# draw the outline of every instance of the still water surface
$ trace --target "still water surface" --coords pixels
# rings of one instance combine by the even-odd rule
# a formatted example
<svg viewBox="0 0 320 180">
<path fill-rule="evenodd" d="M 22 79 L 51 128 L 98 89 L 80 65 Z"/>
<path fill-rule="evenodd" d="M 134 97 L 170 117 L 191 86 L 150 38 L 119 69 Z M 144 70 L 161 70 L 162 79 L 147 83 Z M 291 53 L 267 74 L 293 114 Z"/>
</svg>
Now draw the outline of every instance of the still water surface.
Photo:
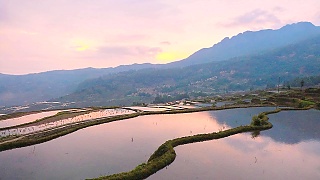
<svg viewBox="0 0 320 180">
<path fill-rule="evenodd" d="M 136 113 L 134 111 L 125 109 L 117 108 L 115 109 L 108 109 L 90 112 L 73 117 L 57 120 L 53 122 L 47 123 L 41 123 L 38 125 L 30 125 L 26 127 L 16 128 L 10 128 L 5 130 L 1 130 L 0 133 L 0 138 L 3 137 L 15 135 L 22 135 L 36 132 L 65 125 L 73 123 L 77 123 L 90 120 L 104 118 L 116 116 L 120 115 Z M 41 113 L 37 116 L 33 116 L 34 120 L 30 121 L 30 119 L 28 116 L 24 116 L 20 117 L 20 120 L 22 120 L 24 124 L 28 121 L 32 122 L 32 121 L 39 120 L 40 115 L 44 117 L 47 117 L 44 115 L 50 116 L 48 113 L 55 114 L 60 111 L 51 111 L 46 113 L 48 114 Z M 9 121 L 10 124 L 16 123 L 15 118 L 13 119 L 9 119 L 4 121 Z M 38 119 L 34 118 L 38 117 Z M 36 115 L 38 114 L 33 114 Z"/>
<path fill-rule="evenodd" d="M 59 110 L 57 111 L 53 111 L 41 112 L 33 114 L 27 115 L 20 117 L 14 118 L 3 120 L 0 121 L 0 128 L 11 127 L 9 126 L 14 126 L 26 123 L 32 122 L 45 117 L 54 115 L 61 111 Z"/>
<path fill-rule="evenodd" d="M 274 109 L 275 108 L 255 108 L 239 109 L 183 114 L 142 116 L 126 120 L 86 128 L 51 141 L 33 146 L 0 152 L 0 179 L 80 179 L 91 178 L 130 170 L 139 164 L 145 162 L 154 151 L 166 140 L 183 136 L 216 131 L 250 123 L 251 117 L 259 112 Z M 262 132 L 260 137 L 252 139 L 250 134 L 241 134 L 218 140 L 181 146 L 176 148 L 177 158 L 170 166 L 149 177 L 149 179 L 210 179 L 214 178 L 223 179 L 268 179 L 275 178 L 280 179 L 286 177 L 293 179 L 318 179 L 320 175 L 320 145 L 319 138 L 307 139 L 294 144 L 289 144 L 275 140 L 272 136 Z M 319 117 L 319 111 L 311 110 L 296 113 L 315 114 L 303 119 L 305 121 Z M 278 116 L 283 116 L 283 112 L 270 116 L 270 121 L 276 121 Z M 285 116 L 290 119 L 290 114 Z M 293 113 L 292 118 L 297 116 Z M 277 131 L 282 129 L 271 129 Z M 297 112 L 293 111 L 288 114 Z M 317 127 L 320 127 L 318 122 Z"/>
<path fill-rule="evenodd" d="M 166 169 L 161 170 L 148 179 L 213 179 L 213 177 L 219 179 L 316 179 L 320 179 L 320 111 L 316 110 L 308 110 L 306 111 L 286 111 L 275 114 L 269 115 L 270 120 L 274 126 L 271 130 L 263 131 L 260 136 L 253 138 L 250 133 L 242 134 L 238 134 L 231 137 L 218 140 L 186 145 L 175 148 L 177 155 L 176 160 Z M 214 111 L 211 115 L 217 117 Z"/>
</svg>

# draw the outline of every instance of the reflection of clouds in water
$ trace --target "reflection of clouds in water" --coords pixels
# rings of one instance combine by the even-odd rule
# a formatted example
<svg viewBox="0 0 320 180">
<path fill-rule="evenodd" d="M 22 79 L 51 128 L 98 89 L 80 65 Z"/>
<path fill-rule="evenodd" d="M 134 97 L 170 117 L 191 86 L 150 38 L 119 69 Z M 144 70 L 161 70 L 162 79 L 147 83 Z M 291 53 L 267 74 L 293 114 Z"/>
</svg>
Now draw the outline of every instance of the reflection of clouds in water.
<svg viewBox="0 0 320 180">
<path fill-rule="evenodd" d="M 21 148 L 0 153 L 0 169 L 4 167 L 8 168 L 11 175 L 18 174 L 26 179 L 57 179 L 62 179 L 66 177 L 74 177 L 74 172 L 77 172 L 78 179 L 84 179 L 88 177 L 97 177 L 107 172 L 114 173 L 131 170 L 148 159 L 153 152 L 163 143 L 168 140 L 179 137 L 193 135 L 197 133 L 205 133 L 217 131 L 220 126 L 205 112 L 200 112 L 196 113 L 168 114 L 140 116 L 125 120 L 102 124 L 82 129 L 81 130 L 42 144 L 37 144 L 35 150 L 36 155 L 35 158 L 23 158 L 29 153 L 33 151 L 33 147 Z M 18 167 L 22 164 L 28 172 L 19 171 Z M 95 172 L 92 172 L 92 164 L 95 164 Z M 5 174 L 4 179 L 10 179 Z M 45 178 L 38 177 L 45 174 Z M 27 148 L 28 152 L 22 152 Z M 51 163 L 46 166 L 42 164 Z M 20 163 L 15 163 L 21 159 Z M 31 175 L 32 171 L 36 175 Z M 70 154 L 65 155 L 66 151 Z M 51 169 L 57 169 L 55 172 Z M 33 164 L 31 168 L 29 164 Z"/>
<path fill-rule="evenodd" d="M 212 179 L 213 177 L 219 179 L 283 179 L 284 177 L 287 179 L 316 179 L 319 177 L 320 157 L 320 142 L 310 141 L 298 144 L 292 145 L 276 142 L 272 138 L 261 136 L 256 139 L 252 139 L 250 134 L 247 133 L 243 134 L 239 134 L 222 139 L 209 141 L 201 143 L 196 143 L 183 146 L 179 146 L 175 148 L 177 155 L 176 160 L 169 166 L 168 170 L 164 170 L 160 171 L 153 176 L 156 180 L 158 176 L 164 179 L 169 177 L 177 179 Z M 187 165 L 185 162 L 189 162 Z"/>
<path fill-rule="evenodd" d="M 212 117 L 213 117 L 220 123 L 226 123 L 228 126 L 233 127 L 237 127 L 242 125 L 246 125 L 250 124 L 251 120 L 253 115 L 256 115 L 262 112 L 273 110 L 276 109 L 273 107 L 256 107 L 252 108 L 239 108 L 223 110 L 212 111 L 208 111 Z"/>
<path fill-rule="evenodd" d="M 170 110 L 169 108 L 165 107 L 144 107 L 136 106 L 134 107 L 127 107 L 125 108 L 129 108 L 133 110 L 138 110 L 147 112 L 150 111 L 166 111 Z"/>
<path fill-rule="evenodd" d="M 169 139 L 190 135 L 190 130 L 192 130 L 192 134 L 217 131 L 222 125 L 212 118 L 208 112 L 141 116 L 130 119 L 132 120 L 119 121 L 112 123 L 93 126 L 49 142 L 37 145 L 35 152 L 37 153 L 37 160 L 24 159 L 23 148 L 0 153 L 1 162 L 10 157 L 7 161 L 13 163 L 8 169 L 13 173 L 17 173 L 24 174 L 15 167 L 23 164 L 38 174 L 43 172 L 50 173 L 51 168 L 45 167 L 45 171 L 39 172 L 44 169 L 39 168 L 29 167 L 31 163 L 40 167 L 42 163 L 51 162 L 53 167 L 65 165 L 65 171 L 53 172 L 62 176 L 54 179 L 63 179 L 63 175 L 72 174 L 73 171 L 84 174 L 81 178 L 100 176 L 97 174 L 91 175 L 90 173 L 82 171 L 81 169 L 90 169 L 89 165 L 93 163 L 98 164 L 96 168 L 104 167 L 99 172 L 106 173 L 106 169 L 111 173 L 115 173 L 130 170 L 145 160 L 163 143 Z M 311 142 L 301 143 L 296 145 L 290 145 L 274 141 L 272 138 L 265 136 L 260 136 L 253 140 L 250 133 L 244 133 L 217 140 L 196 143 L 176 147 L 175 150 L 177 154 L 176 160 L 166 169 L 164 169 L 151 176 L 150 179 L 255 179 L 318 179 L 319 175 L 320 160 L 320 156 L 316 149 L 318 147 L 317 143 Z M 53 163 L 56 156 L 68 152 L 67 158 L 60 158 L 56 165 Z M 7 168 L 9 163 L 0 163 Z M 28 153 L 33 151 L 32 147 L 29 147 Z M 115 170 L 111 165 L 120 168 Z M 25 178 L 28 179 L 44 179 L 42 178 Z M 304 150 L 302 146 L 307 146 L 307 150 Z M 87 157 L 80 161 L 80 157 Z M 122 167 L 129 165 L 131 167 L 124 168 Z M 31 174 L 24 173 L 25 177 Z M 44 155 L 40 157 L 41 151 Z M 225 111 L 225 113 L 230 113 L 230 111 Z M 46 173 L 46 177 L 51 176 Z M 58 149 L 54 147 L 63 147 Z M 102 161 L 100 157 L 104 157 Z"/>
<path fill-rule="evenodd" d="M 317 155 L 320 155 L 320 141 L 312 140 L 308 141 L 302 142 L 298 144 L 297 143 L 297 147 L 302 151 L 309 154 L 309 153 Z"/>
<path fill-rule="evenodd" d="M 134 111 L 130 110 L 123 109 L 117 108 L 119 109 L 109 109 L 92 112 L 74 117 L 69 118 L 60 120 L 53 122 L 42 124 L 36 126 L 32 126 L 21 128 L 16 128 L 0 131 L 0 137 L 4 137 L 12 135 L 20 135 L 27 134 L 47 129 L 58 127 L 72 123 L 77 123 L 89 120 L 99 119 L 100 118 L 111 117 L 119 115 L 130 114 L 135 113 Z"/>
<path fill-rule="evenodd" d="M 252 139 L 251 134 L 247 133 L 243 134 L 237 134 L 233 136 L 231 137 L 233 138 L 225 138 L 224 141 L 230 146 L 240 151 L 245 152 L 247 153 L 256 151 L 256 149 L 264 149 L 269 145 L 270 141 L 271 140 L 260 138 L 262 137 L 258 137 L 254 139 Z"/>
<path fill-rule="evenodd" d="M 217 118 L 214 113 L 208 113 L 211 118 L 217 121 Z"/>
<path fill-rule="evenodd" d="M 3 120 L 0 121 L 0 127 L 3 128 L 7 127 L 14 126 L 26 123 L 35 121 L 35 120 L 50 116 L 57 114 L 59 112 L 61 112 L 61 110 L 57 110 L 59 111 L 53 111 L 43 112 L 32 114 L 27 115 L 20 117 L 14 118 Z"/>
<path fill-rule="evenodd" d="M 226 122 L 218 121 L 218 119 L 215 115 L 215 114 L 209 111 L 208 113 L 207 111 L 208 118 L 209 116 L 208 120 L 210 121 L 214 121 L 216 124 L 217 130 L 214 131 L 221 131 L 226 130 L 231 128 L 231 126 L 229 126 Z"/>
<path fill-rule="evenodd" d="M 310 110 L 298 111 L 284 111 L 274 114 L 268 115 L 269 121 L 273 124 L 273 128 L 269 130 L 261 132 L 262 135 L 270 137 L 276 141 L 288 144 L 296 144 L 305 141 L 313 140 L 320 141 L 320 132 L 319 134 L 320 120 L 319 122 L 320 110 L 311 109 Z"/>
<path fill-rule="evenodd" d="M 317 179 L 320 175 L 320 141 L 310 140 L 296 144 L 289 144 L 274 140 L 275 135 L 280 137 L 275 139 L 293 138 L 280 126 L 270 130 L 262 131 L 262 135 L 252 139 L 251 134 L 247 133 L 234 135 L 226 138 L 200 143 L 191 144 L 186 146 L 180 146 L 176 148 L 177 157 L 175 162 L 165 171 L 161 171 L 154 175 L 155 178 L 159 177 L 163 178 L 170 177 L 174 174 L 176 179 L 196 179 L 209 179 L 213 177 L 224 179 L 264 179 L 283 179 L 284 176 L 288 179 Z M 240 109 L 208 112 L 211 118 L 217 120 L 217 125 L 222 126 L 224 122 L 233 125 L 235 124 L 234 120 L 245 121 L 250 120 L 251 115 L 254 115 L 265 110 L 260 108 L 251 108 L 246 110 Z M 298 117 L 293 112 L 295 111 L 285 112 L 286 118 L 290 119 L 287 124 L 293 124 L 292 120 L 296 117 L 301 120 L 301 116 L 305 117 L 303 122 L 306 123 L 306 117 L 314 119 L 309 122 L 313 123 L 318 114 L 310 116 L 315 113 L 312 109 L 312 112 L 304 111 L 298 111 Z M 305 135 L 308 130 L 309 125 L 304 125 L 304 133 L 298 130 L 293 132 L 297 138 L 307 137 Z M 265 136 L 266 132 L 272 133 L 272 136 Z M 283 117 L 280 122 L 286 121 Z M 193 162 L 186 165 L 184 162 Z M 309 116 L 303 116 L 305 112 Z M 295 126 L 301 123 L 295 122 Z M 271 110 L 274 108 L 266 108 Z"/>
</svg>

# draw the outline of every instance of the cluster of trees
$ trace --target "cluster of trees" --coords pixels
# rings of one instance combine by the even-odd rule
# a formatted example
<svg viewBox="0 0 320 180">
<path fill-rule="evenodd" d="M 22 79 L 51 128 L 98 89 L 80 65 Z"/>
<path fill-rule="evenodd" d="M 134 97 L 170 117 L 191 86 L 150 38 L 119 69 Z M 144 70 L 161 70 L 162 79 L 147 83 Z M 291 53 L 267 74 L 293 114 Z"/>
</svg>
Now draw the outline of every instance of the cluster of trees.
<svg viewBox="0 0 320 180">
<path fill-rule="evenodd" d="M 312 86 L 320 85 L 320 74 L 319 76 L 315 76 L 301 77 L 296 78 L 293 80 L 287 83 L 287 86 L 295 87 Z"/>
</svg>

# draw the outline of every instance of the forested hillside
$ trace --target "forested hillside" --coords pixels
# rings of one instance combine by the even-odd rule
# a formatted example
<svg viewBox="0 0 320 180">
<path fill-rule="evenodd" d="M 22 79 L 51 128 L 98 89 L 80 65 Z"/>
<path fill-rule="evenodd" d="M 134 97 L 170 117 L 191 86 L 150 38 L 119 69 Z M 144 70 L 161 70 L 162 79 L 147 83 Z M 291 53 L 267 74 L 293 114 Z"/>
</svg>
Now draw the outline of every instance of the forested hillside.
<svg viewBox="0 0 320 180">
<path fill-rule="evenodd" d="M 86 81 L 80 84 L 75 92 L 71 94 L 55 100 L 62 101 L 73 101 L 80 104 L 99 105 L 105 104 L 110 105 L 128 105 L 134 102 L 152 102 L 154 98 L 160 95 L 166 95 L 175 96 L 185 94 L 192 96 L 201 96 L 234 91 L 243 91 L 255 89 L 262 89 L 275 87 L 278 83 L 279 77 L 282 84 L 297 77 L 319 75 L 320 71 L 320 36 L 258 55 L 244 56 L 231 59 L 227 61 L 195 65 L 183 68 L 167 69 L 147 69 L 125 72 Z"/>
</svg>

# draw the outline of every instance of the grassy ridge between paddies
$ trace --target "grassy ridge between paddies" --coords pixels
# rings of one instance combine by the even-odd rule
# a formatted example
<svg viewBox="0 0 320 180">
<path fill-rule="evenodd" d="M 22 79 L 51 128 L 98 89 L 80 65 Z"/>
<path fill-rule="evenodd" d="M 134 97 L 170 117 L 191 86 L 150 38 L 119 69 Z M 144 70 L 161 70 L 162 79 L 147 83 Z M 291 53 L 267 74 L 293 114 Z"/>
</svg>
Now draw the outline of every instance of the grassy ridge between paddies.
<svg viewBox="0 0 320 180">
<path fill-rule="evenodd" d="M 28 146 L 45 142 L 68 134 L 87 127 L 110 122 L 132 118 L 142 115 L 165 114 L 188 113 L 204 111 L 217 110 L 221 110 L 238 108 L 242 108 L 259 107 L 263 105 L 234 105 L 236 106 L 222 107 L 209 107 L 193 109 L 177 110 L 162 112 L 148 112 L 136 113 L 105 118 L 96 119 L 79 123 L 71 124 L 61 127 L 46 130 L 22 136 L 14 138 L 4 142 L 0 142 L 0 152 L 2 151 Z M 193 136 L 190 141 L 190 137 L 179 138 L 175 141 L 171 140 L 165 143 L 168 151 L 160 157 L 166 157 L 164 158 L 160 158 L 155 155 L 152 156 L 148 162 L 148 163 L 139 165 L 131 173 L 127 172 L 123 174 L 114 176 L 106 177 L 100 177 L 103 179 L 107 178 L 116 179 L 120 176 L 120 179 L 131 179 L 131 177 L 138 177 L 132 179 L 142 179 L 139 177 L 147 177 L 161 169 L 171 163 L 175 158 L 175 153 L 173 147 L 180 145 L 180 143 L 186 141 L 186 144 L 196 142 L 205 141 L 213 139 L 217 139 L 229 136 L 235 134 L 243 132 L 258 131 L 268 129 L 272 127 L 272 124 L 264 124 L 260 126 L 243 126 L 229 130 L 217 133 L 198 135 Z M 279 112 L 278 110 L 273 112 L 267 112 L 263 115 L 259 115 L 260 119 L 267 120 L 268 118 L 264 116 L 268 115 L 267 114 Z M 151 170 L 145 166 L 150 167 L 151 164 L 154 168 Z M 141 176 L 141 171 L 145 172 L 143 176 Z M 158 155 L 160 150 L 154 153 Z M 292 108 L 287 110 L 293 110 Z M 148 171 L 146 174 L 146 168 Z M 188 140 L 183 140 L 185 138 Z"/>
<path fill-rule="evenodd" d="M 257 105 L 250 106 L 246 105 L 247 106 L 242 106 L 236 105 L 238 106 L 226 107 L 208 107 L 192 109 L 176 110 L 166 111 L 144 112 L 136 113 L 125 115 L 121 115 L 113 117 L 96 119 L 97 120 L 83 121 L 85 122 L 71 124 L 60 127 L 49 129 L 34 133 L 20 136 L 10 136 L 1 139 L 0 144 L 0 152 L 2 151 L 28 146 L 45 142 L 68 134 L 77 131 L 77 130 L 91 126 L 97 125 L 114 121 L 127 119 L 143 115 L 167 114 L 188 113 L 205 111 L 216 110 L 222 110 L 227 109 L 240 108 L 257 107 Z M 53 118 L 55 119 L 58 118 L 58 119 L 70 117 L 97 110 L 100 108 L 92 108 L 93 110 L 82 112 L 60 112 L 55 115 L 43 118 L 36 121 L 20 125 L 14 126 L 14 128 L 22 127 L 30 125 L 34 125 L 36 123 L 42 123 Z M 13 128 L 12 126 L 7 128 L 2 128 L 4 129 Z"/>
<path fill-rule="evenodd" d="M 76 116 L 85 114 L 95 111 L 92 109 L 90 110 L 76 112 L 68 111 L 64 111 L 58 112 L 58 113 L 51 116 L 48 116 L 34 121 L 17 125 L 7 127 L 3 128 L 0 128 L 0 130 L 5 130 L 9 129 L 16 128 L 26 127 L 30 125 L 33 125 L 41 123 L 45 123 L 45 121 L 49 121 L 50 122 L 55 121 L 72 117 L 76 117 Z M 40 112 L 38 111 L 34 111 L 28 114 L 23 114 L 25 115 L 34 114 Z M 20 116 L 18 117 L 23 117 L 21 116 Z M 43 112 L 45 112 L 44 110 Z"/>
<path fill-rule="evenodd" d="M 0 120 L 5 120 L 13 118 L 21 117 L 27 115 L 38 113 L 42 112 L 46 112 L 44 110 L 43 111 L 39 111 L 23 112 L 18 112 L 10 114 L 1 115 L 0 118 Z"/>
<path fill-rule="evenodd" d="M 99 177 L 94 180 L 101 180 L 105 179 L 112 180 L 122 180 L 126 179 L 135 180 L 144 179 L 150 176 L 160 170 L 169 165 L 175 160 L 176 156 L 174 149 L 174 147 L 187 144 L 206 141 L 223 138 L 240 133 L 266 130 L 272 128 L 273 126 L 268 120 L 267 114 L 277 113 L 281 111 L 281 109 L 275 109 L 277 110 L 260 113 L 258 116 L 254 116 L 250 125 L 245 126 L 241 126 L 223 131 L 210 133 L 206 134 L 199 134 L 191 136 L 182 137 L 170 140 L 167 141 L 160 146 L 151 156 L 147 162 L 139 165 L 134 169 L 128 172 L 124 172 L 107 176 Z"/>
<path fill-rule="evenodd" d="M 0 117 L 0 121 L 2 120 L 13 119 L 11 118 L 16 118 L 28 115 L 33 114 L 44 112 L 52 111 L 61 110 L 66 110 L 64 109 L 53 109 L 49 110 L 39 110 L 35 111 L 23 112 L 17 112 L 9 114 L 1 115 Z M 73 108 L 76 109 L 78 108 Z"/>
<path fill-rule="evenodd" d="M 79 123 L 77 123 L 66 125 L 62 127 L 55 128 L 46 130 L 39 132 L 34 133 L 19 137 L 10 141 L 8 141 L 0 143 L 0 152 L 2 151 L 23 147 L 28 146 L 45 142 L 71 133 L 84 128 L 100 124 L 116 121 L 127 119 L 139 116 L 139 113 L 134 113 L 132 114 L 120 115 L 112 117 L 103 118 L 86 121 Z"/>
</svg>

